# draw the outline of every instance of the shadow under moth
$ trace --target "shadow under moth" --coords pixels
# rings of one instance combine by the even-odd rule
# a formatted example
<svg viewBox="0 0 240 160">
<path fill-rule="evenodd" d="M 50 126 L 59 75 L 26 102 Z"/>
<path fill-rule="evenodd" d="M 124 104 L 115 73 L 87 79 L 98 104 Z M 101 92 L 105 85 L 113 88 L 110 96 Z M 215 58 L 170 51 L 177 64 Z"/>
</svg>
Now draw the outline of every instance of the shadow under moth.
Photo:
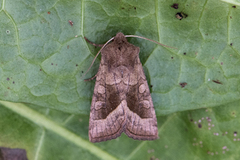
<svg viewBox="0 0 240 160">
<path fill-rule="evenodd" d="M 123 131 L 127 136 L 136 140 L 153 140 L 158 139 L 158 134 L 157 121 L 153 104 L 147 81 L 139 57 L 139 53 L 140 49 L 127 41 L 126 37 L 138 37 L 140 36 L 128 35 L 125 36 L 123 33 L 116 33 L 118 34 L 103 45 L 98 54 L 101 52 L 101 62 L 97 74 L 91 79 L 96 78 L 90 113 L 89 128 L 89 140 L 92 142 L 99 142 L 114 139 L 120 136 Z M 113 42 L 109 44 L 108 43 L 113 40 Z M 145 39 L 144 37 L 139 37 Z M 159 43 L 154 41 L 155 43 Z"/>
</svg>

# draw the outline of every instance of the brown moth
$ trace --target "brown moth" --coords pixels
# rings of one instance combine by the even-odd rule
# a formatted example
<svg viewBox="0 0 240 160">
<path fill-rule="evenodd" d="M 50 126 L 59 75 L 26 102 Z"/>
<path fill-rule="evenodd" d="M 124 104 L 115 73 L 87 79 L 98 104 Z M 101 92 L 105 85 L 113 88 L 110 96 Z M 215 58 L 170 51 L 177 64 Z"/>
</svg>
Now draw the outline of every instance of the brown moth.
<svg viewBox="0 0 240 160">
<path fill-rule="evenodd" d="M 93 78 L 96 78 L 94 92 L 91 107 L 89 125 L 89 140 L 92 142 L 99 142 L 114 139 L 120 136 L 123 131 L 127 136 L 136 140 L 154 140 L 159 138 L 158 135 L 157 121 L 153 104 L 147 81 L 139 57 L 140 48 L 130 44 L 125 37 L 134 37 L 132 36 L 126 36 L 122 33 L 117 33 L 117 35 L 106 43 L 101 49 L 101 60 L 98 72 Z M 106 44 L 112 40 L 113 38 L 113 43 Z"/>
</svg>

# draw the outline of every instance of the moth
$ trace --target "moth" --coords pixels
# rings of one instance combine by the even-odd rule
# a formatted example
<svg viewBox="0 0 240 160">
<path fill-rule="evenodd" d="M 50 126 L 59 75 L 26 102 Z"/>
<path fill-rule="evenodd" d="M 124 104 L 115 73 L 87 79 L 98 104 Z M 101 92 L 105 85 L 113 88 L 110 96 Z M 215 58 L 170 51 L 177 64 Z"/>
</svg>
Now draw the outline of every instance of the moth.
<svg viewBox="0 0 240 160">
<path fill-rule="evenodd" d="M 139 53 L 140 49 L 127 41 L 126 37 L 133 37 L 133 35 L 126 36 L 122 33 L 118 33 L 115 37 L 111 39 L 101 48 L 101 62 L 97 74 L 95 75 L 96 79 L 91 105 L 89 125 L 89 140 L 92 142 L 99 142 L 114 139 L 120 136 L 123 131 L 127 136 L 136 140 L 154 140 L 159 138 L 158 134 L 157 121 L 152 99 L 146 78 L 139 57 Z M 106 44 L 112 40 L 113 39 L 113 43 Z"/>
</svg>

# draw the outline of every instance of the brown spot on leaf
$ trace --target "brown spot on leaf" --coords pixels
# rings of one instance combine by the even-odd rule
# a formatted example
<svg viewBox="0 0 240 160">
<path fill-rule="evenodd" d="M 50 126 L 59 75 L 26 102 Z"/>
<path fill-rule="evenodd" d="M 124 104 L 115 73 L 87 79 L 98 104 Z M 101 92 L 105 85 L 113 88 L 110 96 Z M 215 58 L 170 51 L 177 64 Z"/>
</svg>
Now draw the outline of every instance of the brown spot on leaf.
<svg viewBox="0 0 240 160">
<path fill-rule="evenodd" d="M 234 45 L 232 44 L 234 43 L 230 43 L 230 46 Z"/>
<path fill-rule="evenodd" d="M 219 84 L 223 84 L 218 80 L 212 80 L 213 82 Z"/>
<path fill-rule="evenodd" d="M 235 4 L 233 7 L 232 5 L 232 8 L 236 8 Z"/>
<path fill-rule="evenodd" d="M 182 53 L 185 55 L 186 55 L 186 52 Z"/>
<path fill-rule="evenodd" d="M 50 64 L 53 65 L 53 63 Z"/>
<path fill-rule="evenodd" d="M 78 66 L 78 64 L 75 65 Z"/>
<path fill-rule="evenodd" d="M 46 13 L 50 14 L 52 12 L 49 11 Z"/>
<path fill-rule="evenodd" d="M 174 57 L 171 57 L 172 60 Z"/>
<path fill-rule="evenodd" d="M 9 79 L 11 78 L 7 78 L 7 81 L 11 80 Z"/>
<path fill-rule="evenodd" d="M 13 83 L 14 84 L 15 84 L 14 80 Z"/>
<path fill-rule="evenodd" d="M 68 21 L 71 26 L 73 26 L 73 22 L 70 20 Z"/>
<path fill-rule="evenodd" d="M 69 49 L 69 45 L 67 45 L 67 49 Z"/>
<path fill-rule="evenodd" d="M 198 128 L 202 128 L 202 124 L 200 122 L 198 125 Z"/>
<path fill-rule="evenodd" d="M 182 20 L 183 17 L 182 16 L 180 13 L 177 13 L 175 16 L 177 19 Z"/>
<path fill-rule="evenodd" d="M 178 5 L 180 4 L 174 3 L 171 7 L 175 9 L 178 9 Z"/>
<path fill-rule="evenodd" d="M 188 84 L 185 82 L 183 82 L 178 84 L 183 88 Z"/>
<path fill-rule="evenodd" d="M 180 20 L 182 20 L 182 19 L 187 17 L 188 15 L 182 12 L 177 12 L 179 13 L 176 13 L 175 17 Z"/>
</svg>

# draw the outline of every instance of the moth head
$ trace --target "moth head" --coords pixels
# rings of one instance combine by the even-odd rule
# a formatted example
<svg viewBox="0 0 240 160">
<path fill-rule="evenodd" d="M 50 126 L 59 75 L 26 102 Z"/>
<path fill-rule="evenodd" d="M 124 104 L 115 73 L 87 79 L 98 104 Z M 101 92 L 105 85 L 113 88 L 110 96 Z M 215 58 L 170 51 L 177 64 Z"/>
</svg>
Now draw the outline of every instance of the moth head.
<svg viewBox="0 0 240 160">
<path fill-rule="evenodd" d="M 114 42 L 117 44 L 121 44 L 127 42 L 127 39 L 126 39 L 124 34 L 120 32 L 119 33 L 118 32 L 114 38 Z"/>
<path fill-rule="evenodd" d="M 115 37 L 113 37 L 106 42 L 99 51 L 94 58 L 92 62 L 92 63 L 88 69 L 82 76 L 83 78 L 89 70 L 93 64 L 97 57 L 100 53 L 105 47 L 107 45 L 112 41 L 114 41 L 114 43 L 119 44 L 121 47 L 121 43 L 122 44 L 127 42 L 127 39 L 125 38 L 130 37 L 134 37 L 147 40 L 155 43 L 159 45 L 165 46 L 165 47 L 177 49 L 177 48 L 172 47 L 162 44 L 158 42 L 144 37 L 133 35 L 124 35 L 124 34 L 120 32 L 118 33 L 117 33 Z M 121 50 L 121 48 L 118 49 Z"/>
</svg>

